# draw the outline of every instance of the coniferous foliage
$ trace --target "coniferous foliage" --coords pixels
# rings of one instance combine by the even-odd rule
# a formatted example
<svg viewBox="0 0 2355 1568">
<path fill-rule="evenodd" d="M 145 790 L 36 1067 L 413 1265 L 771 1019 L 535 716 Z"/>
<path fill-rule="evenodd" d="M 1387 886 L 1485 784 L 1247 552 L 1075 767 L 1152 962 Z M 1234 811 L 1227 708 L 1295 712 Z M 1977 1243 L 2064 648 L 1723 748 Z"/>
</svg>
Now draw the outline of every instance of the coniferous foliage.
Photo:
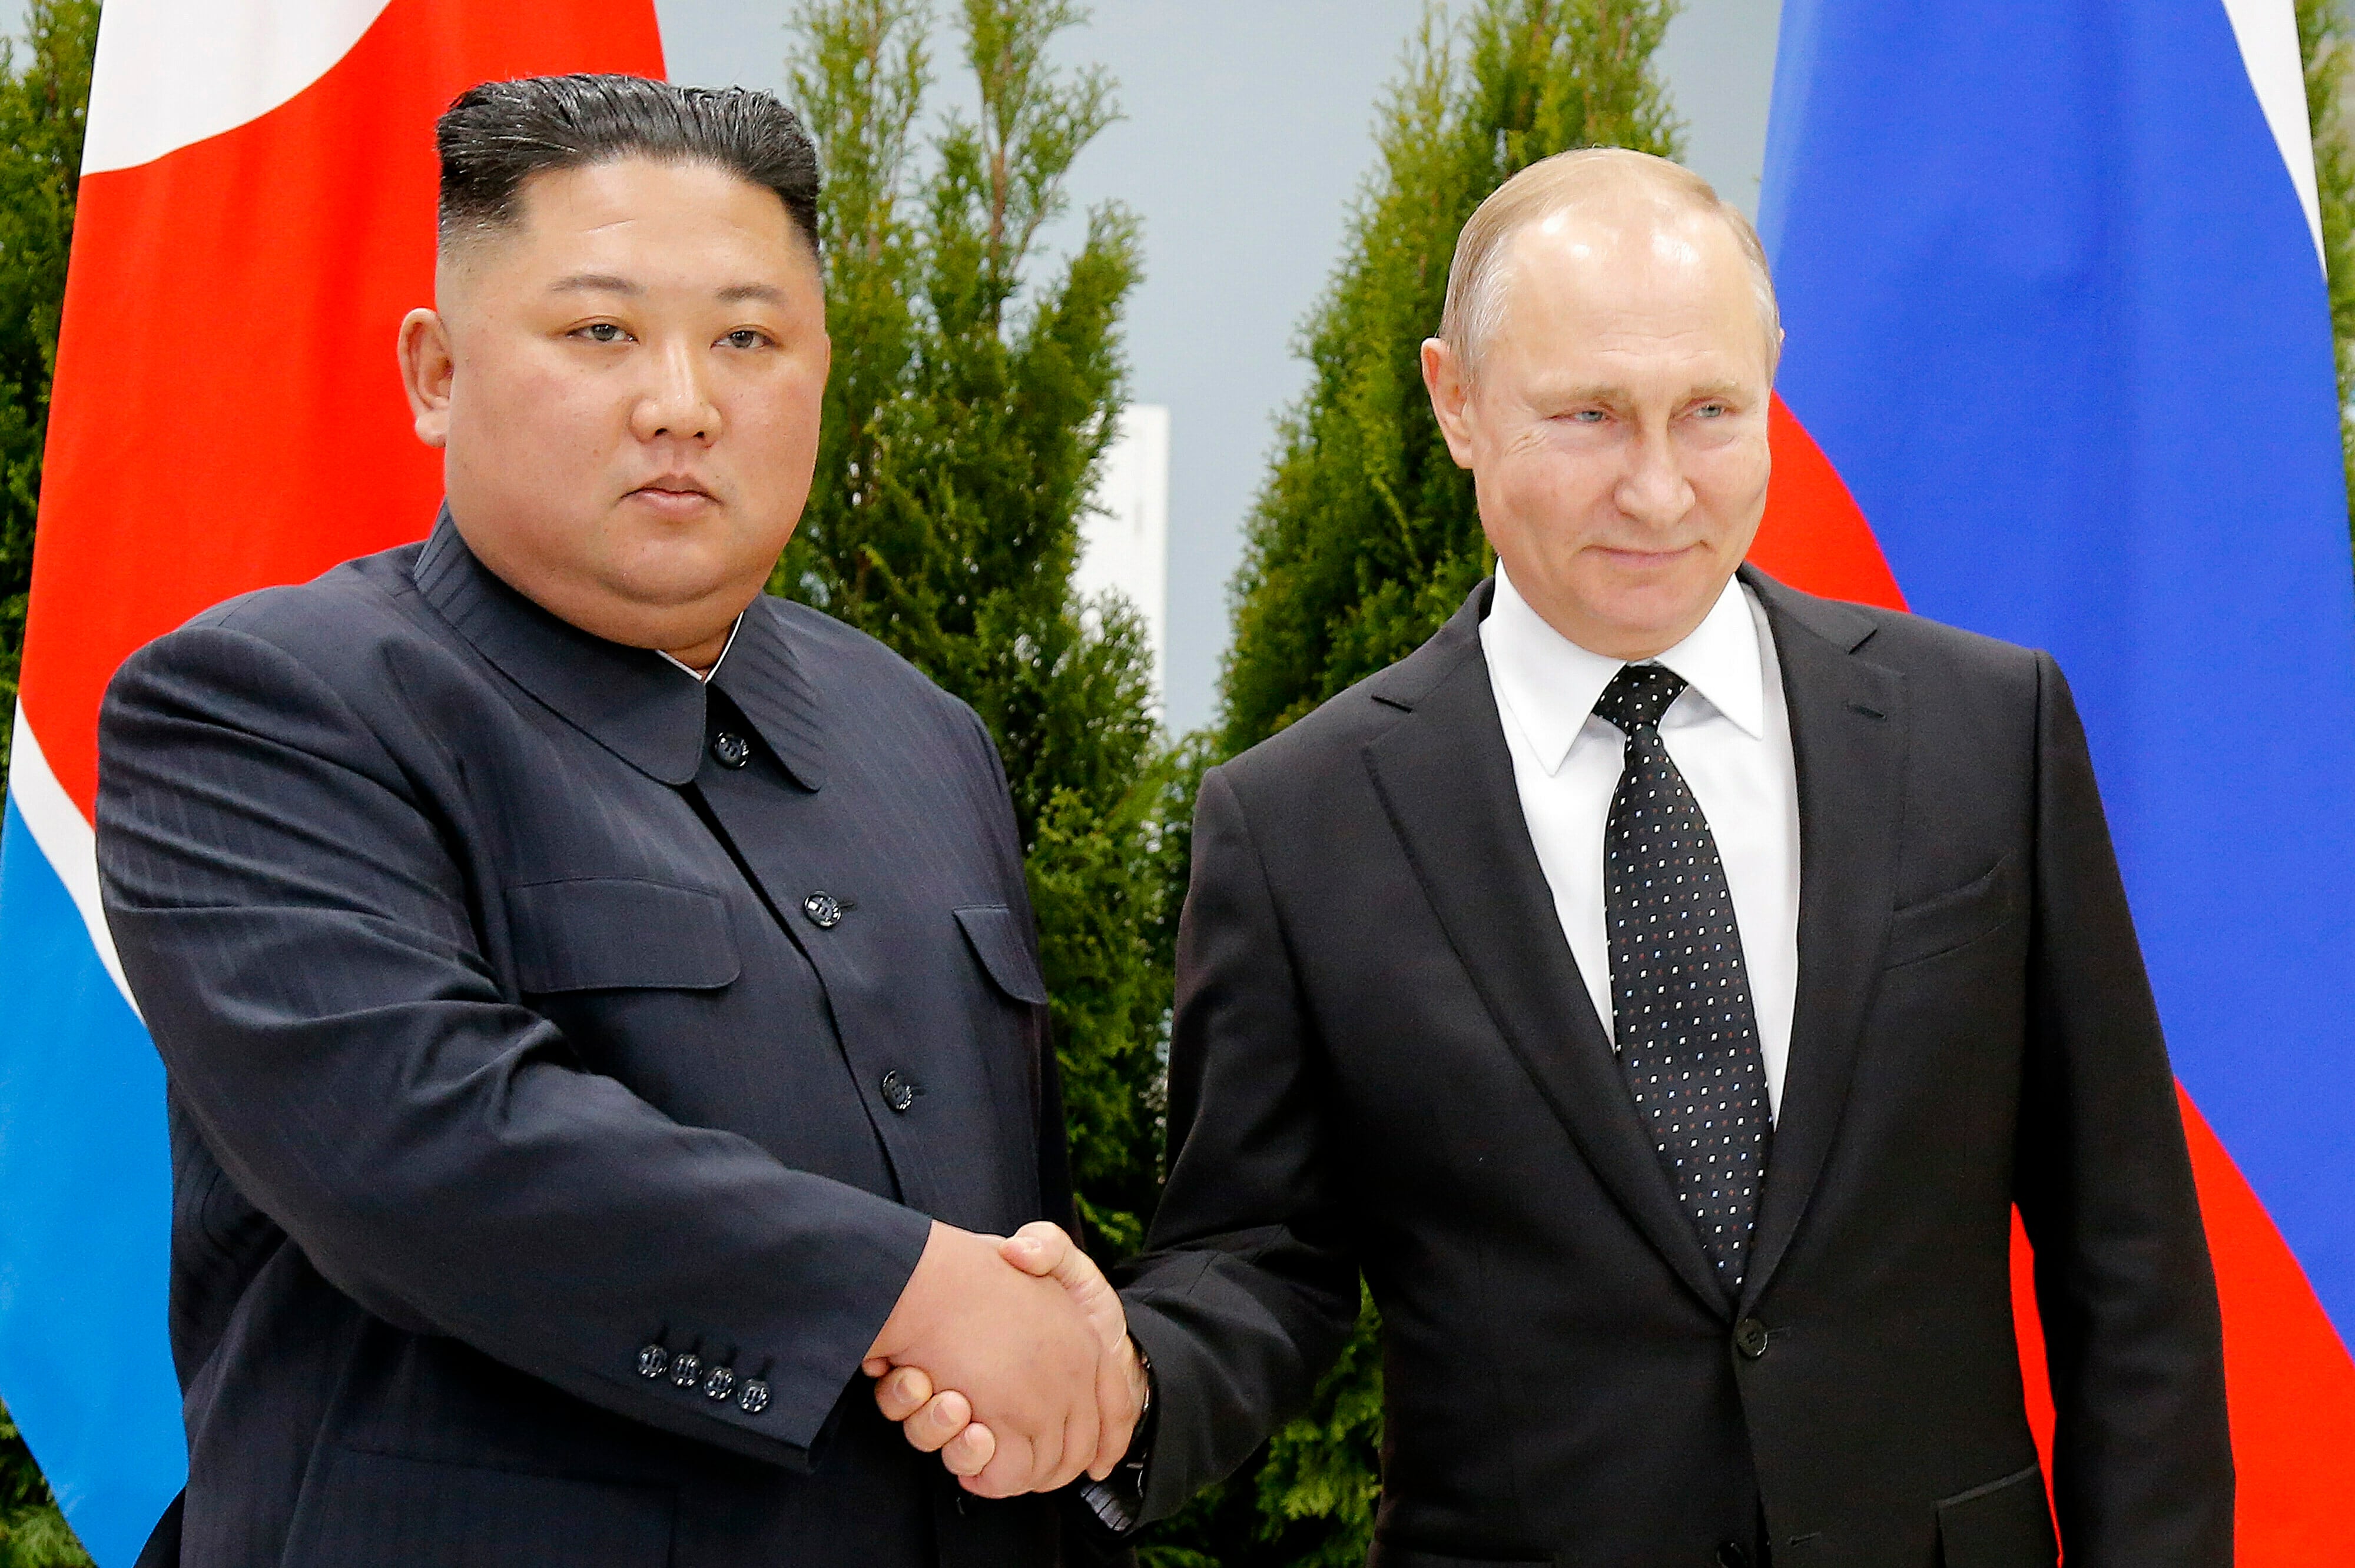
<svg viewBox="0 0 2355 1568">
<path fill-rule="evenodd" d="M 1673 0 L 1476 0 L 1455 18 L 1433 6 L 1377 116 L 1378 163 L 1359 197 L 1339 268 L 1303 331 L 1311 385 L 1281 424 L 1273 468 L 1248 524 L 1245 560 L 1234 584 L 1234 641 L 1224 672 L 1218 753 L 1237 754 L 1425 641 L 1491 567 L 1468 476 L 1451 461 L 1421 386 L 1419 344 L 1437 328 L 1455 235 L 1479 202 L 1519 168 L 1562 149 L 1614 144 L 1674 156 L 1678 132 L 1650 60 L 1674 10 Z M 1226 1568 L 1262 1563 L 1339 1567 L 1363 1561 L 1378 1501 L 1381 1414 L 1377 1319 L 1369 1301 L 1340 1363 L 1322 1381 L 1308 1412 L 1276 1434 L 1261 1462 L 1174 1522 L 1173 1537 Z"/>
<path fill-rule="evenodd" d="M 1103 74 L 1058 70 L 1047 58 L 1050 40 L 1082 18 L 1068 0 L 964 0 L 962 37 L 978 113 L 945 112 L 925 136 L 931 9 L 918 0 L 812 0 L 797 12 L 793 87 L 825 164 L 820 214 L 834 351 L 814 495 L 773 584 L 880 639 L 975 707 L 997 740 L 1016 807 L 1055 1018 L 1076 1176 L 1095 1245 L 1113 1255 L 1136 1246 L 1156 1191 L 1160 1054 L 1168 991 L 1168 791 L 1140 624 L 1123 603 L 1081 604 L 1070 586 L 1082 512 L 1124 400 L 1119 312 L 1138 274 L 1135 223 L 1118 207 L 1091 212 L 1078 252 L 1050 270 L 1037 251 L 1040 228 L 1065 208 L 1064 178 L 1077 155 L 1116 113 Z"/>
<path fill-rule="evenodd" d="M 1379 115 L 1380 163 L 1361 195 L 1337 276 L 1304 329 L 1311 387 L 1284 420 L 1273 470 L 1249 522 L 1245 559 L 1235 586 L 1235 641 L 1224 670 L 1221 748 L 1236 753 L 1420 644 L 1490 568 L 1467 477 L 1450 459 L 1422 388 L 1418 347 L 1436 329 L 1455 235 L 1477 204 L 1514 172 L 1551 153 L 1583 145 L 1622 145 L 1674 156 L 1678 132 L 1650 59 L 1674 8 L 1672 0 L 1479 0 L 1453 26 L 1433 7 Z"/>
<path fill-rule="evenodd" d="M 0 768 L 6 763 L 29 587 L 40 468 L 76 200 L 99 7 L 95 0 L 31 0 L 23 44 L 0 39 Z"/>
<path fill-rule="evenodd" d="M 2295 0 L 2317 179 L 2319 215 L 2337 366 L 2342 437 L 2350 490 L 2350 530 L 2355 532 L 2355 418 L 2349 413 L 2355 406 L 2355 150 L 2344 105 L 2355 33 L 2351 33 L 2343 0 Z"/>
</svg>

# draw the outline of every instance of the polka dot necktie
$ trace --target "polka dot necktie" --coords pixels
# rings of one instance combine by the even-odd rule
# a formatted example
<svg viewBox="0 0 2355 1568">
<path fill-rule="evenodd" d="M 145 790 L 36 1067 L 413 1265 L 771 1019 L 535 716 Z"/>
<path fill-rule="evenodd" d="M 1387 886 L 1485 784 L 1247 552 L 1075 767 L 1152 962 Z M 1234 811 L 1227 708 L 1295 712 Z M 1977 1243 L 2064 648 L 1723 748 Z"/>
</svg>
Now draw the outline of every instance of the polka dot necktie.
<svg viewBox="0 0 2355 1568">
<path fill-rule="evenodd" d="M 1771 1137 L 1770 1109 L 1755 1019 L 1728 884 L 1708 821 L 1658 734 L 1658 722 L 1688 682 L 1657 665 L 1629 665 L 1614 678 L 1593 711 L 1625 735 L 1625 760 L 1605 831 L 1605 906 L 1615 1040 L 1624 1071 L 1661 1161 L 1730 1297 L 1741 1285 Z"/>
</svg>

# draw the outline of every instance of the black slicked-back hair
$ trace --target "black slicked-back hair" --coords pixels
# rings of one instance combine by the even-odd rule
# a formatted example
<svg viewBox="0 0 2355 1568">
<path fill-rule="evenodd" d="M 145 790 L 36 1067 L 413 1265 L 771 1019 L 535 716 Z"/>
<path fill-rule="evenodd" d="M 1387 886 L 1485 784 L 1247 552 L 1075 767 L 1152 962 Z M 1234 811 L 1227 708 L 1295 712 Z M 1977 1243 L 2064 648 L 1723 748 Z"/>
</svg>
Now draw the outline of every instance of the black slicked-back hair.
<svg viewBox="0 0 2355 1568">
<path fill-rule="evenodd" d="M 709 165 L 773 192 L 784 206 L 798 233 L 815 249 L 819 172 L 815 151 L 795 114 L 771 93 L 750 89 L 686 87 L 623 74 L 571 74 L 490 82 L 473 87 L 455 100 L 436 123 L 440 165 L 439 235 L 444 248 L 468 234 L 507 227 L 518 219 L 520 189 L 534 175 L 634 157 Z"/>
</svg>

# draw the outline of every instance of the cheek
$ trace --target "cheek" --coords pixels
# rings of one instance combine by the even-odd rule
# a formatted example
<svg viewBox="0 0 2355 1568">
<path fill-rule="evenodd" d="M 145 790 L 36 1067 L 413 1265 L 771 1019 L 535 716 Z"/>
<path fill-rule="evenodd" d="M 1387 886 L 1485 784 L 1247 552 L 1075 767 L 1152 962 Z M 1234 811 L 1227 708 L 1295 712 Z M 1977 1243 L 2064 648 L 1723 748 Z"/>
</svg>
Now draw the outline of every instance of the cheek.
<svg viewBox="0 0 2355 1568">
<path fill-rule="evenodd" d="M 773 493 L 805 493 L 816 453 L 825 376 L 804 364 L 773 378 L 752 383 L 741 388 L 730 426 L 738 439 L 743 480 L 750 485 Z"/>
</svg>

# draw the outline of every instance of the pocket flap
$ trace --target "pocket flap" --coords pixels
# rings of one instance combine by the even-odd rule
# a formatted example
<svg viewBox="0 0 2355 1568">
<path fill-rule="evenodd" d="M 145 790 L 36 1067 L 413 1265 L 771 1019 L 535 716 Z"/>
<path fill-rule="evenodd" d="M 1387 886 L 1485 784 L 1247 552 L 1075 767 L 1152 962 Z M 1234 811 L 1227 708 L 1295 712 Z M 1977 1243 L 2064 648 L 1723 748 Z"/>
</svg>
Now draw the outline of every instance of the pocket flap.
<svg viewBox="0 0 2355 1568">
<path fill-rule="evenodd" d="M 1974 880 L 1897 910 L 1891 919 L 1887 968 L 1917 961 L 1962 948 L 2006 924 L 2019 909 L 2012 860 L 2008 854 Z"/>
<path fill-rule="evenodd" d="M 1001 991 L 1014 1000 L 1043 1006 L 1049 1000 L 1044 983 L 1019 917 L 1006 905 L 958 907 L 954 915 L 986 970 Z"/>
<path fill-rule="evenodd" d="M 733 982 L 741 969 L 723 898 L 705 889 L 636 878 L 585 878 L 514 885 L 506 889 L 518 983 L 527 993 L 608 989 L 714 989 Z"/>
<path fill-rule="evenodd" d="M 2010 1476 L 1960 1493 L 1935 1505 L 1944 1568 L 2052 1568 L 2058 1560 L 2058 1544 L 2041 1469 L 2034 1463 Z"/>
</svg>

